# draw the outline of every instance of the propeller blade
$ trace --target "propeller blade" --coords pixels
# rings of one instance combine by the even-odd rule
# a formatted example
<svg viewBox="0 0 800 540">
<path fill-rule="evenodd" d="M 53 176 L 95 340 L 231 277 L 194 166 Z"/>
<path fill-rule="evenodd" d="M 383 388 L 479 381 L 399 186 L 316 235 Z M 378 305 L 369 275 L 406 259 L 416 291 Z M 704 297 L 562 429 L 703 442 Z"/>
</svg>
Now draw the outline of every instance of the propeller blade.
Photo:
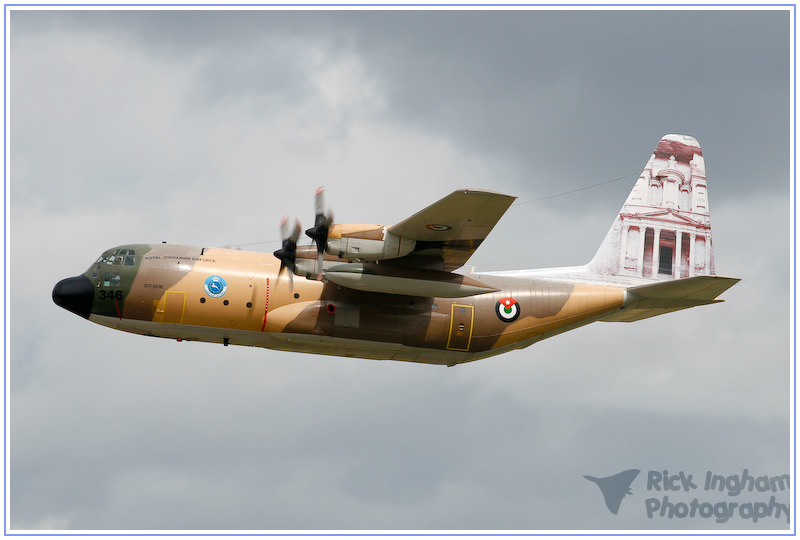
<svg viewBox="0 0 800 540">
<path fill-rule="evenodd" d="M 296 255 L 297 243 L 302 229 L 299 222 L 295 221 L 295 226 L 292 231 L 288 224 L 288 216 L 283 217 L 280 227 L 282 239 L 282 248 L 273 252 L 274 256 L 280 260 L 281 264 L 278 275 L 278 281 L 285 267 L 289 272 L 290 285 L 293 290 L 293 276 L 296 266 Z"/>
<path fill-rule="evenodd" d="M 322 272 L 322 267 L 323 255 L 327 247 L 327 243 L 329 230 L 333 220 L 333 215 L 329 209 L 326 214 L 324 199 L 324 187 L 319 187 L 315 194 L 315 220 L 314 227 L 305 231 L 306 235 L 313 240 L 316 245 L 318 254 L 317 261 L 317 269 L 320 276 Z"/>
<path fill-rule="evenodd" d="M 319 215 L 320 214 L 324 214 L 325 210 L 324 203 L 324 187 L 319 187 L 315 193 L 315 214 Z"/>
</svg>

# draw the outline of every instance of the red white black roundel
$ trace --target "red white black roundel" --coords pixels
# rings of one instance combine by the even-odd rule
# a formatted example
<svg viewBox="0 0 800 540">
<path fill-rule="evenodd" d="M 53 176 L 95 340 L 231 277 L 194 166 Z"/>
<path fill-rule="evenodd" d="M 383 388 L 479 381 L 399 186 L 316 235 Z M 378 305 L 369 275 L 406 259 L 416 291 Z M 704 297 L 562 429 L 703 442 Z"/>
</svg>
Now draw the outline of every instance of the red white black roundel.
<svg viewBox="0 0 800 540">
<path fill-rule="evenodd" d="M 496 304 L 496 312 L 498 317 L 505 322 L 513 322 L 520 316 L 520 308 L 516 300 L 510 297 L 506 297 L 500 299 Z"/>
</svg>

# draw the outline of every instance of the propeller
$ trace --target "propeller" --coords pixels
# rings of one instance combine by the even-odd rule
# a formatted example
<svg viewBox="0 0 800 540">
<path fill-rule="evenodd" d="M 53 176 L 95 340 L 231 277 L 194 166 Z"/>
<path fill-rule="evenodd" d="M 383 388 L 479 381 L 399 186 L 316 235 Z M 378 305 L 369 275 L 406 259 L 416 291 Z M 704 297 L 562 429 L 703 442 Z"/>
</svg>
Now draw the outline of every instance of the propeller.
<svg viewBox="0 0 800 540">
<path fill-rule="evenodd" d="M 289 270 L 289 276 L 290 286 L 293 291 L 293 277 L 296 266 L 296 255 L 297 243 L 301 230 L 300 224 L 295 219 L 295 227 L 291 232 L 288 223 L 288 216 L 284 216 L 280 226 L 282 241 L 282 248 L 273 252 L 274 256 L 280 260 L 281 264 L 278 275 L 278 280 L 285 267 Z"/>
<path fill-rule="evenodd" d="M 318 274 L 322 274 L 323 255 L 327 247 L 328 233 L 334 217 L 329 209 L 326 214 L 324 202 L 324 187 L 319 187 L 315 194 L 315 222 L 314 227 L 306 230 L 305 234 L 313 240 L 316 245 L 318 254 L 317 261 L 317 266 Z"/>
</svg>

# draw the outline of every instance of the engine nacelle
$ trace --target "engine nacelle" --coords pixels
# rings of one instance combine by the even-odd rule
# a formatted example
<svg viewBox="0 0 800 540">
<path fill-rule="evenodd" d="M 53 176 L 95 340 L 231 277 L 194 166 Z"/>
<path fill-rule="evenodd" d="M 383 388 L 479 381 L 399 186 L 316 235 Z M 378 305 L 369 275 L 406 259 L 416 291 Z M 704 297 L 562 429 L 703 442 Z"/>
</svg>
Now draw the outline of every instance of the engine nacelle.
<svg viewBox="0 0 800 540">
<path fill-rule="evenodd" d="M 416 244 L 415 240 L 397 236 L 387 231 L 386 227 L 375 225 L 363 225 L 337 224 L 332 227 L 328 239 L 326 252 L 342 259 L 354 261 L 375 261 L 402 257 L 412 252 Z"/>
</svg>

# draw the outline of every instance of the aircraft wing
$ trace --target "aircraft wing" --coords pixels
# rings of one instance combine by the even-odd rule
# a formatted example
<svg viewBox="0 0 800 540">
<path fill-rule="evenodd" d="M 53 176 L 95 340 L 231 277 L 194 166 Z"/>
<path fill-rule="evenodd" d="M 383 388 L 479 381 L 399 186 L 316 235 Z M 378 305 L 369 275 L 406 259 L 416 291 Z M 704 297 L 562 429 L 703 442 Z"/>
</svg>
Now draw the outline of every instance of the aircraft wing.
<svg viewBox="0 0 800 540">
<path fill-rule="evenodd" d="M 456 191 L 405 220 L 389 228 L 388 232 L 396 236 L 416 240 L 416 248 L 407 256 L 386 261 L 387 264 L 402 266 L 451 271 L 463 266 L 472 254 L 479 246 L 517 197 L 483 190 L 466 189 Z"/>
</svg>

